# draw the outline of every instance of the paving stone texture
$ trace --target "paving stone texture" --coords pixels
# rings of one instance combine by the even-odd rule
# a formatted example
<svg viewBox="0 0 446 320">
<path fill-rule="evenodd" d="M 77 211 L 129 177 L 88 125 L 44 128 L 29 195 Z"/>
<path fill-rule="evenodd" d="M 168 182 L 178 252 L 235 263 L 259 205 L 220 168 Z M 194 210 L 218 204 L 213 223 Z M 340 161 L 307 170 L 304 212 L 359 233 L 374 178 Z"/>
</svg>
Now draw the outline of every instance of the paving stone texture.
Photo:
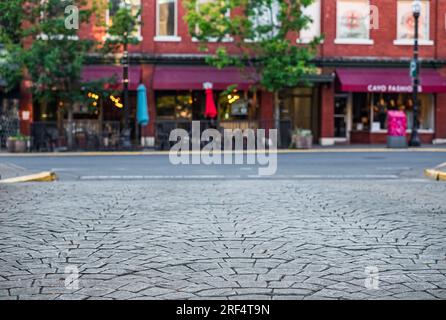
<svg viewBox="0 0 446 320">
<path fill-rule="evenodd" d="M 347 180 L 337 181 L 257 180 L 183 181 L 146 181 L 60 182 L 45 184 L 0 185 L 0 299 L 446 299 L 446 184 L 429 181 L 371 181 Z"/>
</svg>

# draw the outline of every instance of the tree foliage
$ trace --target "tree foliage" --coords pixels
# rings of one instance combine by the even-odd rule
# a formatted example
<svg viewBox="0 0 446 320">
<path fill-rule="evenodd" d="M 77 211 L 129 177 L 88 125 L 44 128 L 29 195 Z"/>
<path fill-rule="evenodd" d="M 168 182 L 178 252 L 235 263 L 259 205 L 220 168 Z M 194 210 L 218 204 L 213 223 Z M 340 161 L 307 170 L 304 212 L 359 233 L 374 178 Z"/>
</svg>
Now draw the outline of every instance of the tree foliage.
<svg viewBox="0 0 446 320">
<path fill-rule="evenodd" d="M 72 138 L 73 105 L 77 103 L 88 103 L 86 92 L 92 90 L 103 93 L 107 91 L 103 84 L 111 79 L 102 79 L 95 82 L 83 83 L 82 70 L 89 54 L 104 48 L 113 48 L 109 51 L 115 51 L 123 45 L 132 44 L 137 42 L 132 36 L 137 27 L 137 18 L 127 6 L 121 6 L 114 16 L 112 25 L 105 26 L 109 36 L 105 44 L 94 40 L 80 37 L 79 31 L 90 22 L 91 15 L 96 14 L 96 21 L 104 21 L 103 16 L 105 12 L 104 5 L 108 4 L 108 0 L 9 0 L 0 2 L 0 43 L 2 47 L 0 53 L 0 77 L 6 80 L 8 89 L 14 88 L 23 80 L 28 80 L 34 100 L 44 104 L 52 102 L 58 102 L 68 116 L 68 144 L 71 148 Z M 67 21 L 74 13 L 78 23 L 75 27 L 68 27 Z M 124 3 L 124 0 L 114 0 L 113 3 Z"/>
<path fill-rule="evenodd" d="M 242 68 L 249 67 L 254 67 L 260 77 L 259 84 L 270 91 L 276 91 L 288 86 L 293 86 L 299 83 L 304 75 L 314 73 L 316 68 L 310 63 L 322 38 L 316 37 L 308 44 L 296 44 L 296 39 L 300 31 L 308 27 L 312 21 L 311 17 L 304 14 L 303 9 L 311 4 L 315 0 L 218 0 L 207 2 L 201 2 L 197 0 L 185 0 L 187 11 L 186 19 L 191 35 L 199 41 L 201 50 L 208 51 L 211 45 L 217 45 L 216 53 L 207 59 L 209 63 L 220 68 L 230 65 L 235 65 Z M 238 51 L 234 53 L 228 52 L 227 39 L 231 42 Z"/>
<path fill-rule="evenodd" d="M 123 46 L 130 45 L 137 45 L 141 40 L 134 34 L 137 32 L 139 24 L 140 10 L 135 13 L 130 6 L 121 1 L 119 6 L 114 14 L 112 23 L 106 26 L 108 36 L 103 46 L 103 52 L 109 53 L 110 52 L 117 52 L 122 49 Z M 112 11 L 113 2 L 112 0 L 109 4 L 109 10 Z"/>
<path fill-rule="evenodd" d="M 78 100 L 80 95 L 81 70 L 87 53 L 91 50 L 93 43 L 88 40 L 78 38 L 79 29 L 66 28 L 66 20 L 67 16 L 65 9 L 68 5 L 73 5 L 79 8 L 79 21 L 80 25 L 88 21 L 92 13 L 91 9 L 87 8 L 85 0 L 67 0 L 63 1 L 57 0 L 12 0 L 8 5 L 2 4 L 5 15 L 3 17 L 0 29 L 0 40 L 5 46 L 0 72 L 8 81 L 10 87 L 15 85 L 26 76 L 31 82 L 31 89 L 35 99 L 47 102 L 52 99 L 59 99 L 70 103 Z M 16 31 L 11 33 L 11 28 Z"/>
</svg>

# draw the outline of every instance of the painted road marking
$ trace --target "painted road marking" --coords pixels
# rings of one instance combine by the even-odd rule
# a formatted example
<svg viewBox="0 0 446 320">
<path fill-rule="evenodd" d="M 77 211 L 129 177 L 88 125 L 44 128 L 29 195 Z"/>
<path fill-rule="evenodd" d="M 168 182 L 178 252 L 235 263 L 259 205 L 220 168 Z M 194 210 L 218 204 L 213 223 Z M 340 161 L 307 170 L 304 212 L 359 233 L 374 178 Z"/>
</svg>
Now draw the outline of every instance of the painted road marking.
<svg viewBox="0 0 446 320">
<path fill-rule="evenodd" d="M 374 180 L 383 179 L 392 180 L 399 179 L 399 176 L 395 175 L 385 175 L 368 174 L 364 175 L 277 175 L 268 177 L 256 175 L 248 175 L 244 176 L 240 175 L 143 175 L 129 175 L 125 176 L 113 175 L 81 176 L 79 179 L 83 181 L 104 180 L 197 180 L 238 179 L 275 179 L 279 180 L 298 179 L 306 180 L 313 179 L 318 180 L 329 179 L 333 180 L 337 179 L 341 180 L 354 179 L 361 179 Z"/>
</svg>

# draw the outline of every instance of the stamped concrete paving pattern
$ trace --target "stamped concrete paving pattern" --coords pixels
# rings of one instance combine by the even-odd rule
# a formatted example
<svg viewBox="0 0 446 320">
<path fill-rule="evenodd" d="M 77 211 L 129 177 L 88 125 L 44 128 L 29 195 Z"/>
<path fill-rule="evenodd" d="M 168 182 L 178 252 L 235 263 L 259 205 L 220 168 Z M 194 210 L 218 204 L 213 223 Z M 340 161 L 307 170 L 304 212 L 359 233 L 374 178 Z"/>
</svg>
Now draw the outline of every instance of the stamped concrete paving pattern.
<svg viewBox="0 0 446 320">
<path fill-rule="evenodd" d="M 418 181 L 277 181 L 259 180 L 253 181 L 218 181 L 65 182 L 0 186 L 0 299 L 174 299 L 216 298 L 221 299 L 315 299 L 446 298 L 446 184 Z M 80 274 L 78 290 L 64 287 L 66 266 L 78 267 Z M 379 269 L 378 290 L 365 287 L 367 266 Z"/>
</svg>

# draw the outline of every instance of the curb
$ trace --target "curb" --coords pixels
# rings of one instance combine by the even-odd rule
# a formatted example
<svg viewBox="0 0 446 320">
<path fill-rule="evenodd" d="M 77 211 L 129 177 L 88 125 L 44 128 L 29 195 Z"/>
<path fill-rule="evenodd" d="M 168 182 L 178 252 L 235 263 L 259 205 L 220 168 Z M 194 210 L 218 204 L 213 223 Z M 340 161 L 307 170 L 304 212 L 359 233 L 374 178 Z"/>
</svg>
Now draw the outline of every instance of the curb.
<svg viewBox="0 0 446 320">
<path fill-rule="evenodd" d="M 41 172 L 41 173 L 24 176 L 11 178 L 2 180 L 0 180 L 0 183 L 5 184 L 19 183 L 30 182 L 51 182 L 57 180 L 57 175 L 53 172 Z"/>
<path fill-rule="evenodd" d="M 440 171 L 433 169 L 426 169 L 424 172 L 425 176 L 428 178 L 435 179 L 433 180 L 440 181 L 446 181 L 446 172 Z"/>
<path fill-rule="evenodd" d="M 295 154 L 328 153 L 404 153 L 408 152 L 417 153 L 429 152 L 436 153 L 446 153 L 446 148 L 424 148 L 420 149 L 416 148 L 400 149 L 378 148 L 316 148 L 312 149 L 278 149 L 277 154 Z M 112 156 L 167 156 L 171 153 L 168 151 L 123 151 L 121 152 L 83 152 L 49 153 L 0 153 L 0 158 L 17 157 L 73 157 Z M 195 151 L 186 151 L 186 154 L 191 154 Z M 238 152 L 242 153 L 246 153 L 246 150 Z M 260 152 L 264 150 L 257 150 L 253 152 Z M 219 152 L 224 153 L 224 150 Z"/>
</svg>

